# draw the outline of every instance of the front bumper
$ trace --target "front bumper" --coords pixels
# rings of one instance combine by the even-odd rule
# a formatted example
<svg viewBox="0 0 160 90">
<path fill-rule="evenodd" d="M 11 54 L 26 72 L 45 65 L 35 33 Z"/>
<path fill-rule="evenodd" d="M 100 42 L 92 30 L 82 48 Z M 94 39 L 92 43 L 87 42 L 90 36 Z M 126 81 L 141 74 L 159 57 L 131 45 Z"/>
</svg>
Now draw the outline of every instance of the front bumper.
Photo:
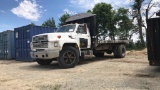
<svg viewBox="0 0 160 90">
<path fill-rule="evenodd" d="M 58 58 L 59 56 L 59 50 L 54 50 L 56 51 L 42 51 L 36 52 L 34 51 L 30 52 L 31 57 L 37 59 L 49 59 Z"/>
</svg>

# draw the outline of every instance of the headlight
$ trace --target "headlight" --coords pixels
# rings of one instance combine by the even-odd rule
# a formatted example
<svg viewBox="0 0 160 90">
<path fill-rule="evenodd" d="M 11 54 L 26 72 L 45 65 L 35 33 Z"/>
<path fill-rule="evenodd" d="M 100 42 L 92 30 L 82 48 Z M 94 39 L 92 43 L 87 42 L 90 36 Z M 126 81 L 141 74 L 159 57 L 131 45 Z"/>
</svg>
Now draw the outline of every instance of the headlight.
<svg viewBox="0 0 160 90">
<path fill-rule="evenodd" d="M 36 49 L 32 49 L 32 51 L 36 51 Z"/>
<path fill-rule="evenodd" d="M 54 47 L 58 47 L 59 42 L 58 44 L 58 42 L 54 42 Z"/>
</svg>

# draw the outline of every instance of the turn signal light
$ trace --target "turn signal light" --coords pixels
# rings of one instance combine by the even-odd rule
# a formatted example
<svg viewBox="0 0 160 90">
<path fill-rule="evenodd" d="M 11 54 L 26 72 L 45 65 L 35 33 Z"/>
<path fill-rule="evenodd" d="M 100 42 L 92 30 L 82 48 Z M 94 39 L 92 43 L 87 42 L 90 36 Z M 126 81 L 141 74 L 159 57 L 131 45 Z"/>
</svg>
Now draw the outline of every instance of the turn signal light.
<svg viewBox="0 0 160 90">
<path fill-rule="evenodd" d="M 61 37 L 62 36 L 58 36 L 56 37 L 60 39 Z"/>
</svg>

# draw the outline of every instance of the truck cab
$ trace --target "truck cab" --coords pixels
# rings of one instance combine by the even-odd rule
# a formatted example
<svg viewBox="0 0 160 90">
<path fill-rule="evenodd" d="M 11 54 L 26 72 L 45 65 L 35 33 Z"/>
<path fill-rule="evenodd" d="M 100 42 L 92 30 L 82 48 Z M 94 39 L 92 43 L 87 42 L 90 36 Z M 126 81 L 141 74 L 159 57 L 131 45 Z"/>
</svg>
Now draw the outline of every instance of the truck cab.
<svg viewBox="0 0 160 90">
<path fill-rule="evenodd" d="M 73 48 L 74 53 L 72 52 L 68 52 L 68 55 L 66 52 L 66 57 L 70 57 L 69 56 L 72 58 L 77 55 L 77 58 L 79 58 L 80 52 L 83 49 L 90 49 L 91 47 L 91 38 L 89 30 L 87 26 L 87 24 L 79 24 L 75 23 L 77 24 L 68 24 L 61 27 L 55 32 L 53 33 L 47 33 L 34 36 L 33 35 L 31 46 L 32 51 L 31 53 L 31 57 L 36 59 L 39 64 L 49 64 L 53 59 L 57 59 L 62 55 L 60 55 L 63 50 L 70 49 L 72 50 Z M 68 62 L 67 59 L 66 62 Z M 47 62 L 49 63 L 46 63 Z"/>
</svg>

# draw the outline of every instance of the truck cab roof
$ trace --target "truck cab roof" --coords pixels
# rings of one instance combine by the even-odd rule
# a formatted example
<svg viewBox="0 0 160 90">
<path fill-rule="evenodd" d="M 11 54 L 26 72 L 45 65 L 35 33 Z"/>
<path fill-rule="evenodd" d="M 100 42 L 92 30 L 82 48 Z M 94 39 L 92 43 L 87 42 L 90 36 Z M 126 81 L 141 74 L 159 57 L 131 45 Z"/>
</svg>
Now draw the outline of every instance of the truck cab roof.
<svg viewBox="0 0 160 90">
<path fill-rule="evenodd" d="M 77 20 L 90 17 L 95 16 L 97 14 L 87 13 L 79 13 L 81 14 L 77 14 L 72 16 L 66 20 L 66 23 Z"/>
</svg>

